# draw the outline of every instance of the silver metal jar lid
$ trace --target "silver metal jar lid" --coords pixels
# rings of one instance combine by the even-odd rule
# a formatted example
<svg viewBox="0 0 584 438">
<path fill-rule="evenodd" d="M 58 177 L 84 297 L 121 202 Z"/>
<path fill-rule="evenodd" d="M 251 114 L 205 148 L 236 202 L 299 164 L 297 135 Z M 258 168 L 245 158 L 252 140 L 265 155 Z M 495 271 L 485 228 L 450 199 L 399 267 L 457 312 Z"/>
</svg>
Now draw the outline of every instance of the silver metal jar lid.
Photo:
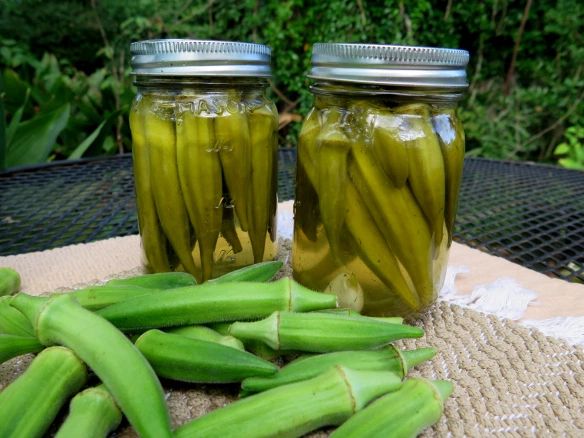
<svg viewBox="0 0 584 438">
<path fill-rule="evenodd" d="M 221 41 L 181 39 L 161 39 L 135 42 L 131 44 L 131 64 L 135 75 L 182 76 L 236 76 L 271 77 L 270 63 L 271 51 L 269 47 L 261 44 Z"/>
<path fill-rule="evenodd" d="M 338 81 L 406 87 L 419 87 L 437 89 L 463 89 L 468 87 L 466 68 L 469 58 L 469 53 L 465 50 L 441 48 L 389 45 L 322 43 L 318 43 L 313 46 L 312 65 L 309 77 L 316 80 Z"/>
</svg>

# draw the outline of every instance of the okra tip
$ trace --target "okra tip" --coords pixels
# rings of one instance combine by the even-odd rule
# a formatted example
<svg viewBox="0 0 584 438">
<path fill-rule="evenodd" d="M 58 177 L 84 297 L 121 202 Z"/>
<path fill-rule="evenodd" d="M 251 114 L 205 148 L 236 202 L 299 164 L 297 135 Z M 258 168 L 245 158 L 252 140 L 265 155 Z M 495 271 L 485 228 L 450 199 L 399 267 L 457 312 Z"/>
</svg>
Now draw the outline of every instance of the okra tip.
<svg viewBox="0 0 584 438">
<path fill-rule="evenodd" d="M 413 350 L 409 350 L 401 351 L 402 359 L 404 362 L 404 369 L 409 370 L 417 365 L 431 359 L 436 355 L 437 351 L 435 348 L 428 347 L 426 348 L 421 348 Z"/>
<path fill-rule="evenodd" d="M 289 309 L 290 311 L 303 312 L 333 308 L 337 308 L 337 298 L 335 295 L 327 294 L 320 292 L 316 292 L 303 286 L 294 280 L 288 278 L 284 278 L 278 281 L 284 281 L 288 282 L 290 293 L 290 302 Z"/>
<path fill-rule="evenodd" d="M 436 391 L 440 396 L 442 401 L 444 402 L 452 393 L 454 389 L 454 386 L 452 382 L 445 380 L 436 380 L 431 382 L 434 387 Z"/>
</svg>

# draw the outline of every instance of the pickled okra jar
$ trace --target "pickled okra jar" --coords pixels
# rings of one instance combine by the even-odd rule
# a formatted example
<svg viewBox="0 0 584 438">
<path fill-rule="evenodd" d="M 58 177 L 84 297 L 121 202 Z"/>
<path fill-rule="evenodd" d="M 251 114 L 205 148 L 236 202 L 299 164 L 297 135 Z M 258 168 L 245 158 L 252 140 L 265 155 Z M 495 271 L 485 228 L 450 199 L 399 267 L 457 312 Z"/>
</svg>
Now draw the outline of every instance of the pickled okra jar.
<svg viewBox="0 0 584 438">
<path fill-rule="evenodd" d="M 464 132 L 455 109 L 467 86 L 465 69 L 468 62 L 468 52 L 462 50 L 384 45 L 336 44 L 315 44 L 313 51 L 313 62 L 309 77 L 313 80 L 314 105 L 304 122 L 299 138 L 297 172 L 293 253 L 293 277 L 307 287 L 335 292 L 340 298 L 341 304 L 372 315 L 415 315 L 433 304 L 443 284 L 457 207 L 464 155 Z"/>
<path fill-rule="evenodd" d="M 133 159 L 139 227 L 145 264 L 151 272 L 178 270 L 191 273 L 201 282 L 249 264 L 274 259 L 276 255 L 276 236 L 277 138 L 278 116 L 276 107 L 266 96 L 270 67 L 270 49 L 263 45 L 249 43 L 170 39 L 135 42 L 131 44 L 132 66 L 138 91 L 130 111 L 130 124 L 133 142 Z"/>
</svg>

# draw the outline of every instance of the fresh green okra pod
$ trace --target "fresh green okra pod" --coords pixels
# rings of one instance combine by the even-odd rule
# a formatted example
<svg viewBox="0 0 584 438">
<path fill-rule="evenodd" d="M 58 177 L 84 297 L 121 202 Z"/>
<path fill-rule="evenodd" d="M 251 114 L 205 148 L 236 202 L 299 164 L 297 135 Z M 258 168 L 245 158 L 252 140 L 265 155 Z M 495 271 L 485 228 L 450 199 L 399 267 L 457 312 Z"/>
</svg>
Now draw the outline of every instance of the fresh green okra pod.
<svg viewBox="0 0 584 438">
<path fill-rule="evenodd" d="M 43 436 L 61 408 L 70 396 L 76 393 L 83 385 L 87 378 L 87 371 L 84 363 L 69 349 L 62 347 L 51 347 L 44 350 L 34 359 L 26 371 L 0 393 L 0 435 L 4 438 L 31 438 Z"/>
<path fill-rule="evenodd" d="M 231 335 L 245 342 L 250 339 L 262 341 L 275 350 L 298 350 L 310 352 L 327 352 L 358 349 L 366 349 L 377 348 L 398 339 L 421 337 L 424 332 L 421 328 L 400 324 L 391 324 L 374 320 L 367 320 L 361 317 L 351 317 L 342 315 L 310 313 L 297 313 L 282 311 L 276 311 L 267 318 L 252 322 L 236 322 L 232 324 L 229 331 Z"/>
<path fill-rule="evenodd" d="M 312 291 L 286 277 L 275 282 L 269 283 L 236 282 L 230 283 L 209 283 L 192 287 L 170 290 L 161 295 L 147 295 L 128 300 L 99 310 L 98 314 L 105 318 L 122 330 L 134 330 L 166 327 L 259 318 L 267 316 L 276 310 L 307 311 L 336 307 L 336 297 Z"/>
<path fill-rule="evenodd" d="M 159 376 L 179 381 L 199 383 L 223 383 L 238 382 L 247 377 L 256 376 L 268 376 L 274 374 L 278 368 L 270 362 L 261 359 L 250 353 L 215 343 L 192 338 L 188 338 L 177 334 L 165 333 L 159 330 L 149 330 L 140 336 L 135 343 L 137 347 L 152 366 Z"/>
<path fill-rule="evenodd" d="M 56 433 L 55 438 L 75 438 L 79 437 L 88 438 L 106 438 L 108 434 L 118 427 L 122 419 L 122 415 L 112 396 L 107 390 L 103 384 L 98 386 L 89 388 L 79 393 L 71 400 L 68 414 L 64 422 Z"/>
<path fill-rule="evenodd" d="M 73 296 L 79 303 L 83 307 L 90 310 L 98 310 L 111 305 L 136 297 L 153 294 L 157 295 L 165 291 L 132 285 L 111 285 L 107 284 L 102 286 L 92 286 L 70 292 L 69 295 Z"/>
<path fill-rule="evenodd" d="M 43 345 L 39 343 L 35 337 L 27 337 L 8 334 L 0 334 L 0 364 L 12 358 L 29 353 L 36 353 L 44 349 Z"/>
<path fill-rule="evenodd" d="M 382 371 L 390 371 L 403 378 L 411 368 L 434 357 L 436 350 L 432 348 L 425 348 L 401 351 L 389 345 L 378 350 L 370 351 L 366 350 L 350 351 L 344 351 L 322 354 L 300 358 L 289 363 L 272 376 L 266 377 L 254 377 L 246 378 L 242 383 L 242 394 L 246 395 L 267 390 L 276 387 L 312 378 L 336 366 L 341 366 L 357 370 Z"/>
<path fill-rule="evenodd" d="M 340 424 L 380 395 L 396 390 L 401 384 L 399 377 L 390 372 L 378 371 L 357 371 L 342 367 L 336 367 L 312 379 L 275 388 L 235 402 L 185 424 L 177 429 L 175 434 L 176 438 L 230 437 L 248 438 L 276 437 L 298 437 L 323 426 Z"/>
<path fill-rule="evenodd" d="M 20 276 L 18 272 L 11 268 L 5 267 L 0 267 L 0 296 L 8 295 L 12 295 L 16 293 L 20 290 L 21 281 Z"/>
<path fill-rule="evenodd" d="M 271 348 L 264 343 L 260 341 L 252 340 L 248 340 L 244 343 L 238 340 L 243 345 L 245 350 L 250 352 L 255 355 L 265 360 L 272 361 L 276 359 L 280 356 L 279 352 Z M 209 324 L 209 327 L 226 337 L 237 339 L 229 334 L 229 330 L 232 322 L 224 322 L 222 323 L 215 323 Z"/>
<path fill-rule="evenodd" d="M 33 326 L 22 312 L 15 308 L 11 304 L 11 297 L 5 296 L 0 298 L 0 334 L 6 334 L 27 337 L 35 337 L 35 334 Z"/>
<path fill-rule="evenodd" d="M 355 415 L 331 434 L 331 438 L 402 438 L 415 437 L 425 429 L 438 421 L 442 414 L 445 400 L 452 393 L 453 387 L 452 383 L 443 380 L 431 381 L 418 378 L 406 380 L 399 390 L 383 396 Z"/>
<path fill-rule="evenodd" d="M 149 289 L 154 289 L 158 290 L 163 289 L 172 289 L 180 287 L 192 286 L 197 284 L 195 277 L 192 274 L 184 272 L 161 272 L 159 273 L 147 274 L 124 278 L 110 280 L 104 285 L 109 286 L 136 286 Z"/>
<path fill-rule="evenodd" d="M 403 324 L 403 317 L 373 317 L 362 315 L 358 312 L 352 309 L 348 308 L 342 308 L 338 307 L 340 308 L 327 309 L 315 311 L 314 313 L 324 313 L 335 314 L 353 317 L 360 317 L 366 319 L 371 319 L 388 323 L 395 324 Z"/>
<path fill-rule="evenodd" d="M 149 268 L 157 272 L 164 272 L 170 270 L 167 252 L 167 240 L 160 225 L 152 192 L 153 183 L 151 179 L 150 160 L 145 130 L 145 113 L 150 111 L 151 97 L 140 99 L 131 109 L 129 118 L 132 135 L 132 144 L 133 166 L 138 217 L 142 246 Z"/>
<path fill-rule="evenodd" d="M 180 143 L 180 135 L 178 141 L 175 130 L 174 113 L 171 114 L 171 108 L 174 108 L 174 102 L 165 100 L 157 97 L 152 99 L 152 106 L 144 113 L 145 132 L 150 158 L 150 172 L 155 178 L 155 182 L 150 185 L 160 224 L 166 236 L 184 269 L 194 275 L 197 271 L 193 260 L 191 244 L 193 240 L 191 234 L 188 215 L 183 198 L 184 189 L 179 182 L 182 161 Z"/>
<path fill-rule="evenodd" d="M 229 347 L 244 351 L 245 348 L 242 342 L 231 336 L 222 334 L 206 326 L 195 325 L 193 326 L 185 326 L 164 330 L 168 333 L 179 335 L 189 338 L 210 342 L 212 342 Z"/>
<path fill-rule="evenodd" d="M 24 313 L 33 324 L 39 341 L 46 345 L 60 344 L 69 348 L 86 363 L 105 385 L 112 395 L 132 426 L 141 437 L 171 437 L 169 414 L 161 385 L 150 365 L 135 347 L 124 335 L 108 322 L 94 313 L 81 307 L 70 295 L 59 295 L 47 298 L 29 296 L 21 293 L 14 296 L 12 302 L 15 307 Z"/>
<path fill-rule="evenodd" d="M 180 185 L 185 200 L 189 218 L 197 237 L 201 262 L 201 278 L 204 282 L 212 277 L 214 260 L 214 252 L 221 228 L 223 209 L 222 171 L 218 151 L 215 145 L 214 121 L 212 117 L 204 115 L 202 111 L 198 114 L 191 108 L 180 113 L 176 128 L 177 132 L 177 147 L 178 169 L 180 180 Z"/>
</svg>

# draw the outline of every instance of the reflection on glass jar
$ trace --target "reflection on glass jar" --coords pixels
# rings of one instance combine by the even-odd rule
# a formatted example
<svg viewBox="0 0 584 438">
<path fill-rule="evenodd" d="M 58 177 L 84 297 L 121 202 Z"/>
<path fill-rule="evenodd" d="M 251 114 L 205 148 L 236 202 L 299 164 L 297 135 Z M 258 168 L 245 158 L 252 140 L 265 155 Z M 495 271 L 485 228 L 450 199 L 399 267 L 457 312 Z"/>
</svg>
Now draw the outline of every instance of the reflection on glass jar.
<svg viewBox="0 0 584 438">
<path fill-rule="evenodd" d="M 133 60 L 138 91 L 130 113 L 130 125 L 132 130 L 134 170 L 141 241 L 146 265 L 153 273 L 179 269 L 192 273 L 201 282 L 255 262 L 274 259 L 277 251 L 275 230 L 277 199 L 277 137 L 278 115 L 274 104 L 264 96 L 268 83 L 263 77 L 269 74 L 269 49 L 256 44 L 189 41 L 191 46 L 181 39 L 137 43 L 132 49 L 143 57 Z M 267 70 L 245 69 L 242 74 L 237 55 L 245 56 L 253 53 L 268 66 Z M 163 69 L 151 72 L 149 63 L 152 50 L 162 58 Z M 173 53 L 168 44 L 176 50 L 182 49 L 182 70 L 173 69 Z M 234 62 L 230 69 L 222 64 Z M 212 70 L 217 75 L 208 76 Z"/>
<path fill-rule="evenodd" d="M 451 244 L 464 156 L 464 132 L 454 109 L 466 82 L 443 88 L 421 84 L 356 83 L 343 77 L 343 81 L 331 81 L 344 73 L 338 67 L 336 71 L 320 72 L 313 89 L 315 104 L 305 121 L 299 138 L 293 259 L 294 278 L 306 286 L 336 293 L 344 306 L 375 315 L 412 315 L 424 310 L 435 301 L 444 280 L 449 249 Z M 324 44 L 315 48 L 315 57 L 330 49 Z M 377 46 L 396 51 L 396 46 Z M 418 60 L 418 70 L 424 66 Z"/>
</svg>

